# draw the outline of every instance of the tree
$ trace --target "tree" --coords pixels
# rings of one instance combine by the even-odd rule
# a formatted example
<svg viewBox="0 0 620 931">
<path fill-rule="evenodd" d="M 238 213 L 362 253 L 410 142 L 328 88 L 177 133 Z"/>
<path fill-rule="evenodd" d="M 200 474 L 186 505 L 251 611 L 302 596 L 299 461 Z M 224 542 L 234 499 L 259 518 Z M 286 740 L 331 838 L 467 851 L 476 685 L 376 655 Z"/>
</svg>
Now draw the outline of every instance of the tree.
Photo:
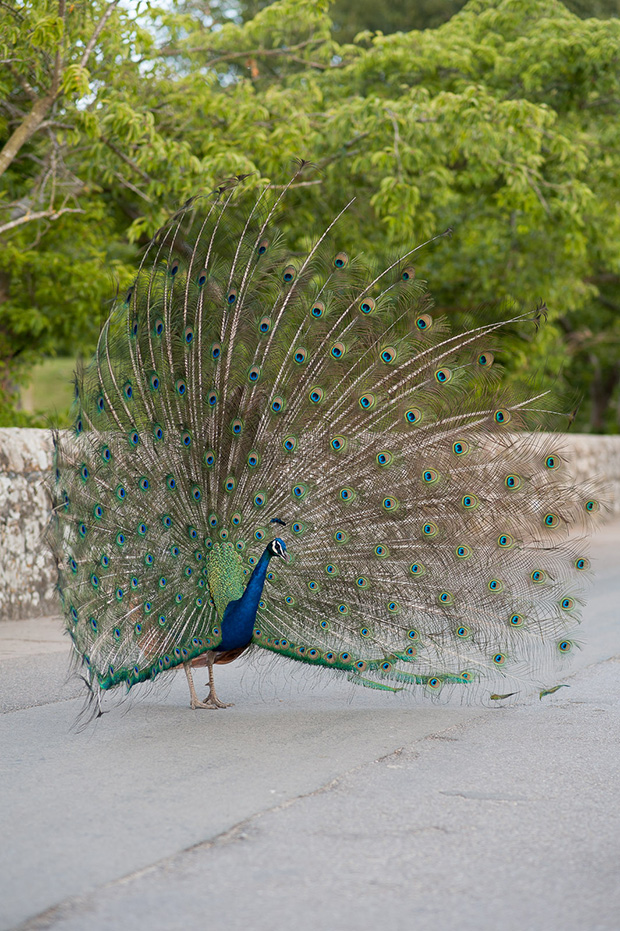
<svg viewBox="0 0 620 931">
<path fill-rule="evenodd" d="M 452 226 L 454 237 L 422 252 L 419 265 L 443 313 L 461 314 L 483 302 L 498 308 L 505 302 L 548 300 L 551 321 L 534 343 L 515 342 L 512 364 L 527 373 L 558 366 L 570 352 L 570 387 L 577 381 L 586 398 L 579 425 L 618 430 L 613 408 L 618 394 L 616 307 L 620 266 L 620 241 L 616 200 L 620 169 L 618 61 L 620 22 L 577 19 L 556 0 L 475 0 L 438 29 L 385 35 L 362 34 L 356 43 L 336 43 L 325 2 L 283 0 L 259 10 L 252 20 L 215 24 L 205 11 L 186 4 L 129 13 L 115 7 L 99 38 L 88 85 L 54 103 L 55 126 L 31 136 L 4 174 L 5 204 L 34 203 L 55 147 L 76 181 L 67 205 L 85 212 L 29 222 L 7 232 L 0 266 L 9 298 L 0 310 L 0 323 L 12 374 L 16 352 L 26 343 L 33 353 L 67 347 L 73 331 L 85 347 L 97 332 L 97 296 L 110 292 L 109 269 L 128 284 L 128 266 L 141 247 L 179 203 L 234 173 L 252 173 L 248 185 L 286 178 L 292 156 L 308 156 L 320 169 L 296 190 L 295 215 L 283 220 L 293 248 L 304 246 L 305 230 L 329 222 L 355 192 L 356 200 L 338 225 L 343 244 L 381 261 Z M 63 47 L 70 65 L 83 49 L 105 7 L 92 3 L 81 34 L 68 29 Z M 25 91 L 4 63 L 9 104 L 26 113 Z M 9 53 L 1 57 L 27 58 L 30 75 L 34 67 L 28 47 Z"/>
<path fill-rule="evenodd" d="M 359 32 L 369 30 L 386 34 L 438 27 L 463 8 L 468 0 L 392 0 L 388 3 L 378 3 L 374 0 L 332 0 L 329 11 L 333 23 L 332 30 L 333 37 L 340 43 L 351 43 Z M 210 22 L 240 21 L 245 22 L 255 17 L 258 12 L 271 4 L 274 0 L 214 0 L 208 6 Z M 582 18 L 608 18 L 620 16 L 620 0 L 564 0 L 566 8 Z M 188 0 L 196 11 L 205 5 Z"/>
<path fill-rule="evenodd" d="M 196 189 L 202 168 L 182 139 L 158 135 L 150 108 L 158 105 L 148 92 L 157 79 L 157 68 L 147 76 L 141 71 L 139 55 L 152 53 L 153 34 L 115 0 L 69 3 L 64 0 L 30 0 L 19 4 L 3 3 L 0 7 L 0 285 L 0 417 L 12 421 L 16 385 L 25 378 L 32 363 L 44 353 L 91 351 L 105 307 L 103 302 L 112 296 L 115 278 L 128 276 L 136 253 L 126 229 L 143 214 L 139 204 L 147 205 L 151 219 L 165 217 L 166 205 L 160 196 L 165 188 L 172 203 L 185 198 Z M 131 157 L 137 149 L 144 165 Z"/>
</svg>

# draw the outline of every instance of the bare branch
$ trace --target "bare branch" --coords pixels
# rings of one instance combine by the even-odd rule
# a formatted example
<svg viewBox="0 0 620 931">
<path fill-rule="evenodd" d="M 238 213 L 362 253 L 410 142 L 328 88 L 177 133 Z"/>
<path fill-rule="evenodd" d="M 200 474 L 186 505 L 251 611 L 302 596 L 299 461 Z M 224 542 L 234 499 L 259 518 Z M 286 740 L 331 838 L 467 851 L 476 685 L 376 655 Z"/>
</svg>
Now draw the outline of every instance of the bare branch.
<svg viewBox="0 0 620 931">
<path fill-rule="evenodd" d="M 284 53 L 290 53 L 298 51 L 310 45 L 319 44 L 324 40 L 316 38 L 317 39 L 309 39 L 294 45 L 281 49 L 261 49 L 249 50 L 233 53 L 223 53 L 223 56 L 227 58 L 231 56 L 239 57 L 250 56 L 258 54 L 267 54 L 276 55 Z M 203 47 L 177 48 L 168 46 L 157 50 L 157 57 L 162 56 L 173 56 L 203 52 L 208 53 L 212 53 L 216 50 L 209 46 Z"/>
<path fill-rule="evenodd" d="M 149 203 L 153 203 L 152 198 L 151 198 L 125 178 L 118 172 L 114 170 L 114 175 L 120 182 L 123 186 L 131 190 L 140 197 Z"/>
<path fill-rule="evenodd" d="M 59 44 L 56 51 L 54 63 L 54 68 L 50 93 L 52 97 L 52 104 L 56 99 L 59 92 L 63 66 L 61 51 L 61 45 Z M 59 0 L 59 14 L 63 22 L 63 38 L 66 34 L 65 24 L 66 8 L 66 0 Z"/>
<path fill-rule="evenodd" d="M 126 164 L 142 178 L 146 183 L 151 183 L 153 180 L 138 164 L 118 148 L 108 139 L 102 136 L 101 138 L 102 142 L 122 160 Z"/>
<path fill-rule="evenodd" d="M 387 107 L 384 111 L 392 123 L 394 132 L 394 154 L 397 167 L 397 174 L 400 181 L 403 177 L 403 168 L 399 149 L 400 137 L 397 118 L 395 113 Z"/>
<path fill-rule="evenodd" d="M 285 57 L 287 60 L 292 61 L 316 68 L 321 70 L 325 70 L 332 66 L 304 59 L 291 53 L 291 49 L 258 49 L 244 52 L 233 52 L 221 55 L 209 60 L 205 63 L 205 67 L 209 67 L 222 62 L 243 58 L 264 57 Z"/>
<path fill-rule="evenodd" d="M 11 13 L 18 19 L 23 21 L 24 17 L 21 13 L 16 10 L 8 3 L 4 2 L 4 0 L 0 0 L 0 6 L 6 9 Z"/>
<path fill-rule="evenodd" d="M 86 46 L 84 53 L 80 62 L 80 66 L 84 68 L 86 66 L 93 49 L 98 39 L 114 9 L 120 0 L 111 0 L 103 14 L 101 19 L 97 25 L 89 41 Z"/>
<path fill-rule="evenodd" d="M 21 86 L 24 91 L 29 98 L 35 102 L 38 98 L 38 94 L 30 84 L 16 69 L 9 65 L 9 70 Z"/>
<path fill-rule="evenodd" d="M 348 152 L 343 156 L 341 149 L 347 150 L 351 148 L 359 141 L 370 135 L 370 131 L 366 131 L 357 135 L 351 139 L 346 141 L 338 151 L 337 153 L 323 159 L 318 165 L 319 169 L 322 169 L 333 162 L 338 160 L 343 157 L 347 157 L 354 154 L 353 152 Z"/>
<path fill-rule="evenodd" d="M 302 58 L 294 53 L 310 45 L 320 44 L 323 39 L 310 39 L 287 48 L 265 49 L 251 49 L 243 51 L 225 52 L 210 59 L 205 64 L 206 68 L 222 62 L 239 59 L 261 57 L 284 57 L 291 61 L 322 70 L 326 70 L 333 67 L 342 67 L 345 63 L 340 63 L 336 66 Z M 174 48 L 166 47 L 158 50 L 158 56 L 178 56 L 187 54 L 206 53 L 213 53 L 213 47 L 202 47 Z"/>
<path fill-rule="evenodd" d="M 1 226 L 0 227 L 0 235 L 9 231 L 17 227 L 36 220 L 45 219 L 55 220 L 65 213 L 78 213 L 83 214 L 85 211 L 79 208 L 60 208 L 57 210 L 49 209 L 44 211 L 40 211 L 33 213 L 28 213 Z"/>
<path fill-rule="evenodd" d="M 60 122 L 53 120 L 47 120 L 40 124 L 39 129 L 53 129 L 72 130 L 75 128 L 73 125 Z"/>
</svg>

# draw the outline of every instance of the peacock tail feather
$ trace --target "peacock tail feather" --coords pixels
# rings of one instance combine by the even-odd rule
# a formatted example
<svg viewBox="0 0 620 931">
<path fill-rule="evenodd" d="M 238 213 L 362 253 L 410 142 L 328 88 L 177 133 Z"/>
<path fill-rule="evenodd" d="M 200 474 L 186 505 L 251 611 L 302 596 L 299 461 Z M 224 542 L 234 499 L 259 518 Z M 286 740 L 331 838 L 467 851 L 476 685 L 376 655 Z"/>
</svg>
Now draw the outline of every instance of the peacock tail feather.
<svg viewBox="0 0 620 931">
<path fill-rule="evenodd" d="M 219 646 L 225 605 L 239 597 L 275 529 L 286 537 L 292 561 L 269 569 L 254 627 L 254 645 L 298 661 L 343 671 L 358 684 L 391 691 L 418 686 L 435 695 L 447 684 L 470 690 L 483 679 L 492 691 L 509 692 L 542 675 L 571 653 L 580 616 L 580 583 L 589 566 L 583 541 L 600 506 L 590 489 L 574 485 L 559 437 L 541 432 L 553 416 L 545 393 L 502 384 L 502 334 L 539 323 L 545 308 L 511 314 L 501 321 L 474 321 L 468 330 L 452 333 L 446 320 L 432 317 L 430 299 L 414 272 L 413 251 L 379 272 L 341 249 L 336 240 L 338 216 L 302 255 L 289 256 L 275 221 L 302 166 L 279 193 L 267 188 L 244 211 L 234 182 L 223 184 L 196 228 L 195 203 L 183 210 L 154 238 L 124 299 L 119 299 L 102 329 L 93 360 L 77 373 L 74 429 L 56 436 L 52 538 L 59 562 L 59 586 L 69 634 L 94 683 L 104 690 L 124 682 L 128 688 Z"/>
</svg>

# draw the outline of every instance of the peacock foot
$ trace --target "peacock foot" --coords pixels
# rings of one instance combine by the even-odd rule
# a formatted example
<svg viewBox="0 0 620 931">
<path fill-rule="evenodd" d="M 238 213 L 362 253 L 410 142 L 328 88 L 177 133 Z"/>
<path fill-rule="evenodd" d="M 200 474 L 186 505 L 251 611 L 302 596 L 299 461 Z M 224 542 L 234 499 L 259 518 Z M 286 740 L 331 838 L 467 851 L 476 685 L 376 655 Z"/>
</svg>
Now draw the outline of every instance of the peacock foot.
<svg viewBox="0 0 620 931">
<path fill-rule="evenodd" d="M 213 710 L 222 709 L 234 706 L 234 703 L 224 703 L 220 701 L 213 690 L 211 690 L 204 702 L 198 702 L 196 706 Z"/>
<path fill-rule="evenodd" d="M 184 663 L 184 667 L 188 682 L 190 693 L 190 706 L 192 710 L 200 709 L 215 710 L 222 708 L 232 707 L 232 703 L 228 704 L 220 702 L 211 683 L 210 690 L 205 701 L 200 701 L 196 693 L 193 681 L 193 677 L 191 671 L 190 663 Z M 210 666 L 210 679 L 212 679 L 212 669 Z"/>
<path fill-rule="evenodd" d="M 208 699 L 206 701 L 192 700 L 190 706 L 192 710 L 200 709 L 217 710 L 232 707 L 234 703 L 221 703 L 218 699 L 214 700 Z"/>
</svg>

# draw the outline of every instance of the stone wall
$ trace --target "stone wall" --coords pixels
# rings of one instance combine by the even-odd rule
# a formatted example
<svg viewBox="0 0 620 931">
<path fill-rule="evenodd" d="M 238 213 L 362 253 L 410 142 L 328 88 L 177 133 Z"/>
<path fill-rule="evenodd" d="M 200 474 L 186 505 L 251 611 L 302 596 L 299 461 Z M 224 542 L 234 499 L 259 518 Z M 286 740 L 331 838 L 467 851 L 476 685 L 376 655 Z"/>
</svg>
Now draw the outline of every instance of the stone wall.
<svg viewBox="0 0 620 931">
<path fill-rule="evenodd" d="M 0 620 L 24 618 L 55 613 L 59 611 L 55 588 L 56 574 L 53 560 L 44 541 L 44 533 L 49 513 L 49 504 L 44 485 L 46 474 L 51 469 L 51 436 L 47 430 L 7 428 L 0 430 Z M 580 481 L 603 478 L 607 487 L 609 505 L 608 516 L 620 514 L 620 436 L 568 435 L 554 438 L 553 447 L 558 450 L 564 449 L 569 457 L 573 474 Z"/>
<path fill-rule="evenodd" d="M 49 431 L 41 429 L 2 428 L 0 432 L 0 620 L 15 619 L 57 613 L 59 609 L 55 589 L 56 574 L 54 562 L 43 538 L 50 507 L 44 484 L 44 480 L 51 467 L 51 436 Z"/>
</svg>

